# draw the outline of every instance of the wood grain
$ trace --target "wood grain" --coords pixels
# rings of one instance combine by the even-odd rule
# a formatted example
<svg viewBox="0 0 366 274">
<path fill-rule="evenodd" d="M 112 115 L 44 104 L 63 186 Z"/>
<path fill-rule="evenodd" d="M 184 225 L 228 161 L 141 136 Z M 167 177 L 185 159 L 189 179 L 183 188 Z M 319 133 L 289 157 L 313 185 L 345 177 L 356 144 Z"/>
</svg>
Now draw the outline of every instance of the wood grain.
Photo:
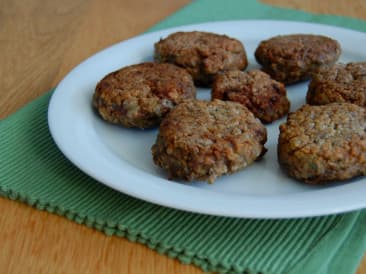
<svg viewBox="0 0 366 274">
<path fill-rule="evenodd" d="M 70 69 L 92 54 L 105 47 L 138 34 L 185 5 L 189 0 L 166 1 L 162 0 L 113 0 L 107 1 L 81 0 L 44 1 L 38 0 L 0 0 L 0 119 L 4 118 L 57 84 L 67 73 Z M 1 273 L 160 273 L 184 273 L 191 274 L 203 272 L 192 265 L 183 265 L 176 261 L 152 251 L 144 246 L 116 237 L 108 237 L 99 232 L 55 215 L 39 211 L 18 202 L 0 198 L 0 243 L 0 265 Z M 316 0 L 263 0 L 269 4 L 300 9 L 313 12 L 343 15 L 366 19 L 366 2 L 362 0 L 354 0 L 351 5 L 349 0 L 322 1 Z M 357 274 L 366 274 L 366 256 L 358 269 Z"/>
<path fill-rule="evenodd" d="M 351 0 L 353 1 L 345 0 L 326 1 L 312 0 L 261 0 L 261 2 L 276 6 L 297 9 L 314 13 L 319 14 L 325 14 L 345 16 L 353 17 L 361 19 L 366 19 L 366 2 L 362 0 Z"/>
</svg>

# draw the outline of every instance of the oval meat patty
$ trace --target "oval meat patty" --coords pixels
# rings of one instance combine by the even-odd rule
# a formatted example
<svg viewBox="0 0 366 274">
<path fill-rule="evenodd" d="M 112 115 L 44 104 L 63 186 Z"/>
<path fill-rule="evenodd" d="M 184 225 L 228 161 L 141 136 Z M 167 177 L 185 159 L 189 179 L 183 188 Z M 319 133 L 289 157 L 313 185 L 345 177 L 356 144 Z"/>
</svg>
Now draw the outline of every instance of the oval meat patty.
<svg viewBox="0 0 366 274">
<path fill-rule="evenodd" d="M 192 100 L 182 103 L 175 108 L 162 120 L 156 142 L 152 147 L 152 153 L 155 164 L 167 171 L 170 179 L 197 180 L 207 180 L 211 183 L 219 176 L 239 171 L 252 163 L 266 152 L 264 145 L 267 139 L 266 129 L 261 123 L 247 108 L 238 103 L 218 100 L 210 101 L 202 101 Z"/>
<path fill-rule="evenodd" d="M 287 122 L 280 126 L 280 132 L 278 144 L 278 160 L 283 169 L 291 176 L 299 180 L 312 184 L 321 184 L 327 182 L 337 181 L 349 179 L 357 176 L 366 175 L 366 114 L 365 109 L 353 104 L 345 103 L 332 103 L 327 105 L 317 106 L 305 105 L 293 113 L 289 114 Z"/>
<path fill-rule="evenodd" d="M 366 62 L 358 62 L 360 63 L 337 64 L 326 70 L 320 71 L 313 76 L 309 86 L 306 99 L 308 104 L 315 105 L 321 105 L 336 102 L 347 102 L 359 105 L 359 106 L 366 107 Z"/>
<path fill-rule="evenodd" d="M 109 122 L 122 125 L 126 127 L 149 128 L 158 126 L 162 119 L 173 107 L 187 99 L 194 99 L 196 95 L 196 90 L 191 76 L 183 69 L 171 64 L 163 64 L 146 62 L 139 64 L 128 66 L 107 75 L 97 84 L 93 98 L 93 105 L 103 119 Z"/>
<path fill-rule="evenodd" d="M 305 34 L 294 34 L 290 35 L 280 35 L 261 42 L 255 52 L 256 61 L 263 66 L 263 70 L 269 74 L 272 78 L 285 84 L 290 84 L 311 78 L 312 73 L 316 72 L 321 67 L 333 65 L 338 59 L 341 53 L 341 49 L 340 45 L 337 41 L 325 36 Z"/>
<path fill-rule="evenodd" d="M 191 74 L 196 84 L 206 86 L 211 84 L 215 75 L 227 70 L 237 69 L 241 70 L 246 68 L 248 64 L 246 53 L 243 45 L 239 40 L 222 35 L 206 32 L 194 31 L 192 32 L 176 32 L 161 40 L 155 44 L 155 60 L 158 62 L 168 62 L 184 68 Z"/>
<path fill-rule="evenodd" d="M 288 113 L 290 107 L 290 103 L 287 97 L 287 93 L 284 85 L 276 80 L 271 79 L 269 75 L 259 70 L 253 70 L 246 72 L 235 70 L 231 70 L 216 76 L 212 90 L 212 99 L 218 99 L 232 101 L 240 103 L 247 107 L 258 118 L 264 123 L 269 123 L 282 117 Z"/>
</svg>

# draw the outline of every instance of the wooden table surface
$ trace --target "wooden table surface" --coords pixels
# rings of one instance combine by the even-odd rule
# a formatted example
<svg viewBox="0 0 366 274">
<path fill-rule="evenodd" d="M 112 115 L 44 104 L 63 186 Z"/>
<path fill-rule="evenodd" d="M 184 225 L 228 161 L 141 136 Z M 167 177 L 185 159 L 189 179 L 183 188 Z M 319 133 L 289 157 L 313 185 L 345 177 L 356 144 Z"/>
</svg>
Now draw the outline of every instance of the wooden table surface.
<svg viewBox="0 0 366 274">
<path fill-rule="evenodd" d="M 70 0 L 52 1 L 30 0 L 0 0 L 0 119 L 4 118 L 57 84 L 73 67 L 92 54 L 114 43 L 137 35 L 191 1 L 188 0 L 165 1 L 161 0 L 113 0 L 107 1 L 89 0 Z M 157 253 L 140 244 L 132 243 L 125 239 L 116 237 L 108 237 L 101 233 L 58 216 L 36 210 L 21 203 L 0 198 L 0 273 L 162 273 L 202 273 L 201 269 L 188 265 L 183 265 L 177 261 Z M 337 0 L 329 1 L 309 0 L 263 0 L 267 3 L 319 13 L 326 13 L 351 16 L 366 20 L 366 2 L 362 0 Z M 366 274 L 366 256 L 358 269 L 357 274 Z"/>
</svg>

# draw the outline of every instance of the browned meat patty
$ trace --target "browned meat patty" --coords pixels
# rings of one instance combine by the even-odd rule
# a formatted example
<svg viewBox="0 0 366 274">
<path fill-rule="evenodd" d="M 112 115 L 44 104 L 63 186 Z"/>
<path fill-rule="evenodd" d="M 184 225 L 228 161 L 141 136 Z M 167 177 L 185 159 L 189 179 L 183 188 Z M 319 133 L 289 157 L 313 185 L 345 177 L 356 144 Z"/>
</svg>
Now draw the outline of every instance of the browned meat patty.
<svg viewBox="0 0 366 274">
<path fill-rule="evenodd" d="M 366 62 L 358 62 L 360 63 L 337 64 L 329 69 L 321 71 L 313 76 L 310 83 L 306 99 L 308 104 L 317 105 L 321 105 L 336 102 L 347 102 L 356 104 L 363 107 L 366 107 Z"/>
<path fill-rule="evenodd" d="M 319 35 L 299 34 L 294 34 L 292 35 L 287 35 L 277 36 L 261 42 L 255 52 L 256 60 L 263 66 L 263 70 L 269 74 L 275 79 L 286 84 L 289 84 L 308 79 L 310 78 L 312 73 L 316 72 L 320 67 L 333 65 L 338 59 L 341 53 L 341 48 L 338 42 L 328 37 Z"/>
<path fill-rule="evenodd" d="M 176 178 L 190 181 L 195 180 L 208 180 L 211 184 L 219 176 L 232 173 L 244 168 L 250 164 L 265 153 L 264 144 L 267 138 L 266 129 L 247 108 L 240 104 L 233 102 L 227 102 L 219 100 L 209 101 L 200 101 L 192 100 L 183 103 L 174 108 L 162 121 L 156 142 L 152 148 L 153 159 L 155 164 L 167 171 L 171 179 Z"/>
<path fill-rule="evenodd" d="M 365 109 L 353 104 L 347 103 L 332 103 L 327 105 L 317 106 L 305 105 L 295 112 L 290 114 L 286 123 L 281 125 L 278 146 L 278 159 L 280 164 L 289 175 L 299 180 L 312 184 L 321 184 L 327 182 L 337 181 L 349 179 L 357 176 L 366 175 L 366 114 Z"/>
<path fill-rule="evenodd" d="M 167 62 L 175 64 L 186 69 L 193 77 L 196 84 L 205 86 L 210 85 L 215 75 L 226 70 L 237 69 L 241 70 L 247 67 L 248 63 L 245 50 L 243 45 L 239 40 L 231 38 L 225 35 L 221 35 L 205 32 L 194 31 L 192 32 L 176 32 L 161 40 L 155 44 L 155 60 L 159 62 Z"/>
<path fill-rule="evenodd" d="M 290 103 L 287 97 L 285 86 L 281 83 L 272 79 L 269 75 L 259 70 L 253 70 L 248 72 L 244 72 L 237 70 L 232 70 L 216 76 L 213 86 L 212 93 L 212 98 L 217 99 L 233 101 L 240 103 L 247 107 L 255 116 L 265 123 L 269 123 L 282 117 L 288 113 L 290 105 Z"/>
<path fill-rule="evenodd" d="M 97 84 L 93 98 L 93 105 L 103 119 L 109 122 L 122 125 L 126 127 L 149 128 L 158 126 L 162 119 L 173 107 L 187 99 L 193 99 L 196 95 L 196 90 L 191 76 L 183 69 L 171 64 L 148 63 L 150 62 L 128 66 L 107 75 Z"/>
</svg>

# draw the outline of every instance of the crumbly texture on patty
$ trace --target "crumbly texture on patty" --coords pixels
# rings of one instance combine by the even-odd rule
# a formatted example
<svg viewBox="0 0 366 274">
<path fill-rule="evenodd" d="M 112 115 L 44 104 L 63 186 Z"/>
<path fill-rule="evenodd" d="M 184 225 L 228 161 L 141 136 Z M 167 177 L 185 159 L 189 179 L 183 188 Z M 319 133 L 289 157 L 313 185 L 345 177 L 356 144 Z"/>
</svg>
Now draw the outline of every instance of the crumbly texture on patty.
<svg viewBox="0 0 366 274">
<path fill-rule="evenodd" d="M 196 90 L 191 75 L 183 69 L 171 64 L 164 64 L 148 62 L 139 64 L 128 66 L 107 75 L 97 84 L 93 98 L 93 105 L 103 119 L 109 122 L 122 125 L 126 127 L 151 128 L 159 125 L 163 117 L 174 107 L 178 104 L 188 99 L 194 99 L 196 95 Z"/>
<path fill-rule="evenodd" d="M 210 101 L 191 101 L 183 102 L 175 108 L 162 120 L 156 142 L 152 147 L 152 153 L 155 164 L 167 171 L 170 179 L 197 180 L 206 180 L 211 183 L 219 176 L 239 171 L 249 165 L 265 153 L 264 145 L 267 139 L 266 129 L 261 123 L 247 108 L 238 103 L 218 100 Z"/>
<path fill-rule="evenodd" d="M 335 40 L 325 36 L 305 34 L 295 34 L 291 35 L 280 35 L 261 42 L 255 52 L 256 60 L 263 66 L 263 70 L 269 74 L 275 79 L 286 84 L 290 84 L 304 80 L 309 79 L 313 73 L 317 71 L 321 67 L 333 65 L 338 59 L 341 53 L 341 48 L 339 43 Z"/>
<path fill-rule="evenodd" d="M 359 105 L 359 106 L 366 107 L 366 62 L 357 62 L 359 63 L 337 64 L 326 70 L 320 71 L 312 77 L 308 90 L 306 99 L 308 104 L 317 105 L 321 105 L 336 102 L 347 102 Z"/>
<path fill-rule="evenodd" d="M 175 64 L 186 69 L 192 76 L 196 84 L 206 86 L 211 84 L 214 76 L 218 73 L 228 70 L 237 69 L 241 70 L 246 68 L 248 64 L 246 53 L 243 45 L 239 40 L 222 35 L 206 32 L 192 31 L 194 32 L 176 32 L 161 40 L 155 44 L 155 60 L 159 62 L 166 62 Z"/>
<path fill-rule="evenodd" d="M 365 109 L 353 104 L 347 103 L 332 103 L 327 105 L 317 106 L 305 105 L 293 113 L 289 114 L 287 122 L 280 126 L 280 132 L 278 144 L 278 160 L 283 169 L 291 176 L 299 180 L 312 184 L 321 184 L 327 182 L 346 180 L 357 176 L 366 175 L 366 114 Z"/>
<path fill-rule="evenodd" d="M 285 87 L 282 83 L 272 79 L 269 75 L 259 70 L 253 70 L 246 72 L 237 70 L 233 70 L 217 75 L 213 84 L 212 95 L 212 99 L 218 99 L 232 101 L 240 103 L 247 107 L 258 118 L 265 123 L 269 123 L 282 117 L 288 113 L 290 105 L 287 95 Z"/>
</svg>

